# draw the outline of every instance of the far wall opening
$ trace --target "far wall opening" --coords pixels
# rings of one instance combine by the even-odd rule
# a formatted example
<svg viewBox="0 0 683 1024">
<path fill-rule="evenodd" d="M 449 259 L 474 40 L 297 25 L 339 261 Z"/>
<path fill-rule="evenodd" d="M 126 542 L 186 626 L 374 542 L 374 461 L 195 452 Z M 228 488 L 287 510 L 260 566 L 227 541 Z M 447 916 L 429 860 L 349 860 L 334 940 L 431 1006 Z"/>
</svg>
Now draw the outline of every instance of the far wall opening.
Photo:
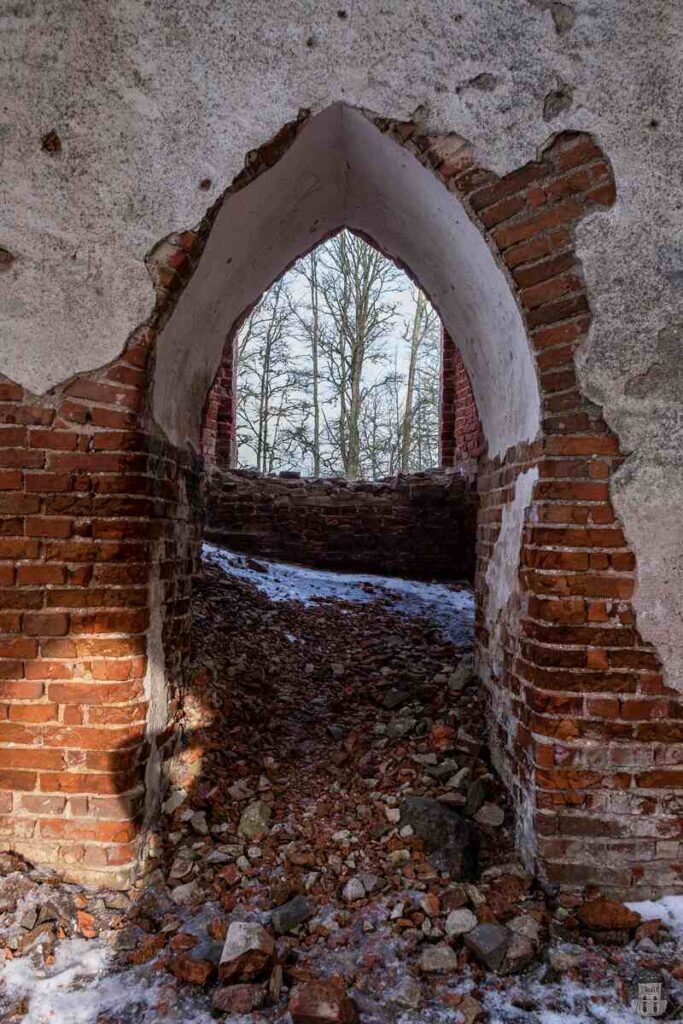
<svg viewBox="0 0 683 1024">
<path fill-rule="evenodd" d="M 374 479 L 436 467 L 439 461 L 439 406 L 440 322 L 426 295 L 391 261 L 362 238 L 344 229 L 304 256 L 263 295 L 239 331 L 233 352 L 236 360 L 236 468 L 256 468 L 262 472 L 297 471 L 303 476 L 342 476 L 348 479 Z"/>
<path fill-rule="evenodd" d="M 411 275 L 360 235 L 344 228 L 301 257 L 264 292 L 237 328 L 230 330 L 219 369 L 207 400 L 202 431 L 202 450 L 208 470 L 205 537 L 236 551 L 320 568 L 473 583 L 476 559 L 477 463 L 482 437 L 473 391 L 458 349 L 443 328 L 437 311 Z"/>
<path fill-rule="evenodd" d="M 201 447 L 207 465 L 231 469 L 252 469 L 265 474 L 286 473 L 305 477 L 380 480 L 402 473 L 424 472 L 478 456 L 482 450 L 481 430 L 469 378 L 458 349 L 443 328 L 438 314 L 424 291 L 400 267 L 363 238 L 344 228 L 300 259 L 263 293 L 239 328 L 230 332 L 205 408 Z"/>
</svg>

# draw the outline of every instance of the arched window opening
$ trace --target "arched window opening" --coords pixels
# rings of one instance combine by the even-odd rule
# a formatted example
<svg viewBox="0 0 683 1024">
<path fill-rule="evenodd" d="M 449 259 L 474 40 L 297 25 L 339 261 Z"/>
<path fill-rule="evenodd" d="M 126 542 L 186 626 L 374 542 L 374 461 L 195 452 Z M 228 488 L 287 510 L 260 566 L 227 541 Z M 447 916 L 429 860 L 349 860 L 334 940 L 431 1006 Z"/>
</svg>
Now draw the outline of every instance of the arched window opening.
<svg viewBox="0 0 683 1024">
<path fill-rule="evenodd" d="M 422 290 L 388 258 L 359 236 L 344 229 L 302 258 L 264 294 L 241 327 L 235 343 L 236 375 L 236 467 L 268 473 L 297 471 L 303 476 L 342 476 L 350 480 L 363 479 L 376 480 L 403 472 L 419 472 L 439 465 L 440 350 L 441 330 L 438 315 Z"/>
</svg>

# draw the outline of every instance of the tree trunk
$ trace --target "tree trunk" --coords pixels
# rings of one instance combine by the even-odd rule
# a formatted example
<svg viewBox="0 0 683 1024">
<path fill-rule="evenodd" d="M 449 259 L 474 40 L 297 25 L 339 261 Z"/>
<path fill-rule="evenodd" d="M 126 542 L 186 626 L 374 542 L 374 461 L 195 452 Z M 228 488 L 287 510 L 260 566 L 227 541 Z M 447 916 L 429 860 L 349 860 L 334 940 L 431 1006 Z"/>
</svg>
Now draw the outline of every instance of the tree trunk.
<svg viewBox="0 0 683 1024">
<path fill-rule="evenodd" d="M 312 319 L 311 345 L 312 353 L 313 392 L 312 396 L 314 424 L 313 435 L 313 471 L 315 477 L 319 477 L 321 470 L 321 453 L 320 449 L 321 439 L 320 409 L 319 396 L 319 302 L 317 268 L 317 256 L 314 250 L 310 256 L 311 271 L 310 284 Z"/>
<path fill-rule="evenodd" d="M 418 353 L 423 334 L 422 329 L 422 323 L 426 301 L 422 291 L 418 290 L 412 326 L 409 365 L 408 369 L 405 404 L 401 433 L 401 453 L 400 462 L 401 470 L 405 472 L 409 469 L 410 461 L 413 421 L 413 413 L 416 369 Z"/>
</svg>

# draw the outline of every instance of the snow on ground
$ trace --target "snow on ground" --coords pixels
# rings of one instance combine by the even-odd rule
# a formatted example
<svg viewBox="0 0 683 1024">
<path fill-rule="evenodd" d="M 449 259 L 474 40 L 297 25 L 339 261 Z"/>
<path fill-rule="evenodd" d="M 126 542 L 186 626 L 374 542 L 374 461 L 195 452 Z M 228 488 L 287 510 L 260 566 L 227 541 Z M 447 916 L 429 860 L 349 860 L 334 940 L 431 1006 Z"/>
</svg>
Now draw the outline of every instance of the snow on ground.
<svg viewBox="0 0 683 1024">
<path fill-rule="evenodd" d="M 92 1024 L 110 1014 L 125 1014 L 125 1019 L 138 1024 L 158 1024 L 161 1020 L 182 1022 L 186 1024 L 212 1024 L 214 1018 L 200 1004 L 200 1000 L 191 996 L 180 999 L 174 991 L 171 1007 L 166 1008 L 163 987 L 170 979 L 162 974 L 155 978 L 149 967 L 129 968 L 120 972 L 113 970 L 113 949 L 101 939 L 70 938 L 62 941 L 56 948 L 54 963 L 48 968 L 36 967 L 31 957 L 21 957 L 0 964 L 0 1005 L 9 1005 L 28 997 L 28 1012 L 21 1019 L 21 1024 Z"/>
<path fill-rule="evenodd" d="M 102 938 L 87 941 L 79 937 L 61 941 L 56 950 L 55 962 L 47 969 L 36 967 L 30 956 L 0 963 L 0 1005 L 6 1006 L 25 998 L 29 1000 L 28 1012 L 21 1018 L 22 1024 L 93 1024 L 111 1014 L 132 1024 L 211 1024 L 214 1019 L 208 1011 L 205 997 L 191 987 L 182 996 L 166 987 L 171 980 L 161 972 L 156 975 L 151 964 L 115 972 L 112 949 Z M 543 968 L 537 968 L 528 974 L 509 979 L 499 989 L 500 979 L 492 978 L 492 986 L 483 985 L 483 1002 L 489 1014 L 489 1024 L 640 1024 L 644 1019 L 615 998 L 614 983 L 607 977 L 606 984 L 590 986 L 567 979 L 548 985 L 539 980 Z M 433 1005 L 417 1011 L 405 1011 L 399 1015 L 397 1024 L 459 1024 L 462 1019 L 457 1010 Z M 681 897 L 666 897 L 662 901 L 636 905 L 652 907 L 652 915 L 666 920 L 666 907 L 677 906 L 675 913 L 680 926 Z M 223 1017 L 224 1024 L 246 1024 L 254 1019 L 253 1015 Z M 452 987 L 453 991 L 469 991 L 472 983 L 464 979 Z"/>
<path fill-rule="evenodd" d="M 644 901 L 625 904 L 632 910 L 640 914 L 643 920 L 659 919 L 665 924 L 683 941 L 683 895 L 677 896 L 671 895 L 656 901 Z"/>
<path fill-rule="evenodd" d="M 203 557 L 210 563 L 220 565 L 226 572 L 250 582 L 274 601 L 299 601 L 305 604 L 311 604 L 318 600 L 333 599 L 363 603 L 382 598 L 391 599 L 396 610 L 410 616 L 419 616 L 427 618 L 440 628 L 445 637 L 462 648 L 471 647 L 474 618 L 474 595 L 468 586 L 424 582 L 376 575 L 348 573 L 314 569 L 246 556 L 206 542 L 203 546 Z M 268 571 L 259 571 L 254 565 L 263 566 Z"/>
</svg>

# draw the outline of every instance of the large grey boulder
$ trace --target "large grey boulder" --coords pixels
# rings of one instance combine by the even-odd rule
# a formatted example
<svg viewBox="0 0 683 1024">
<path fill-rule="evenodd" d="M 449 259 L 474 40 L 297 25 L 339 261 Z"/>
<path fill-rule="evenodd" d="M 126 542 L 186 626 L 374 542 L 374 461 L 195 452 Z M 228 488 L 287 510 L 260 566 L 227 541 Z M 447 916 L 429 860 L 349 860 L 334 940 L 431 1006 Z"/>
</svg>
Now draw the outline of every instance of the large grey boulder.
<svg viewBox="0 0 683 1024">
<path fill-rule="evenodd" d="M 269 829 L 269 825 L 272 814 L 272 808 L 262 800 L 257 800 L 247 806 L 241 816 L 238 828 L 239 833 L 249 839 L 254 839 L 267 833 Z"/>
<path fill-rule="evenodd" d="M 411 826 L 415 834 L 423 839 L 428 860 L 439 871 L 447 872 L 455 879 L 472 879 L 476 874 L 479 849 L 479 837 L 476 828 L 462 818 L 453 808 L 446 806 L 437 800 L 419 797 L 407 797 L 401 805 L 401 826 Z"/>
</svg>

